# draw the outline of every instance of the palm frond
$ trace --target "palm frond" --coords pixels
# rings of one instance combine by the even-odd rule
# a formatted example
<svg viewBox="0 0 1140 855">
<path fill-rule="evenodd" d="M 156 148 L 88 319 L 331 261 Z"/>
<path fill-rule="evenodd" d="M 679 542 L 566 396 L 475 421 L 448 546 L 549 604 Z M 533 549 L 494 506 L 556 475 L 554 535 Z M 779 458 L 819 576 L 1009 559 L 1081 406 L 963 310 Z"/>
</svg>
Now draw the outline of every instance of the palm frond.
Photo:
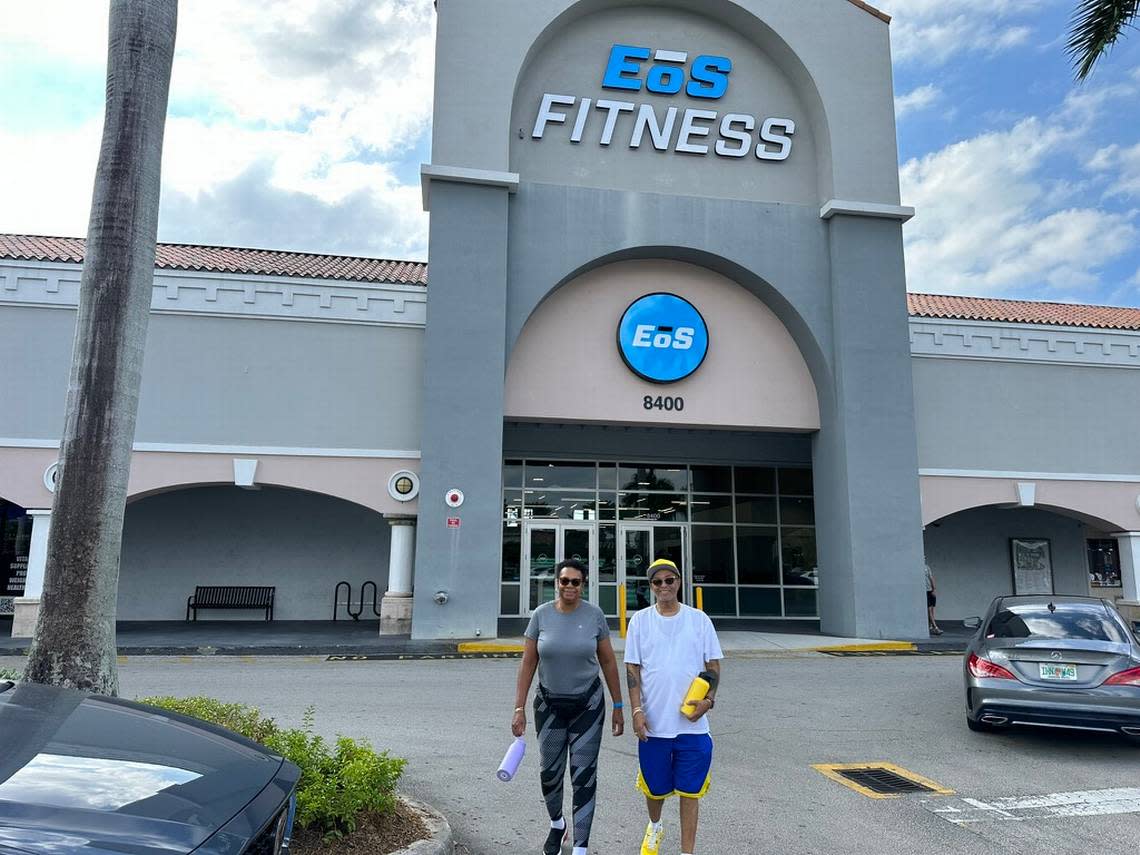
<svg viewBox="0 0 1140 855">
<path fill-rule="evenodd" d="M 1096 63 L 1116 41 L 1125 27 L 1129 27 L 1140 8 L 1140 0 L 1081 0 L 1072 16 L 1066 50 L 1075 67 L 1075 75 L 1078 81 L 1086 80 Z"/>
</svg>

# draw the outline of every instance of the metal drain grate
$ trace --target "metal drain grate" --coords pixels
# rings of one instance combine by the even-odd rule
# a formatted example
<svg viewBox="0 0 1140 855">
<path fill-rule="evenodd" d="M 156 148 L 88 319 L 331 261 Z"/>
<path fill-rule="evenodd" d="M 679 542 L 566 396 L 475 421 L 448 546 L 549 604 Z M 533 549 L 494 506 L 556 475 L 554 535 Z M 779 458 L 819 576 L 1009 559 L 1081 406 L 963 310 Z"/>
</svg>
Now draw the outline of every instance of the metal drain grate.
<svg viewBox="0 0 1140 855">
<path fill-rule="evenodd" d="M 934 788 L 917 781 L 903 776 L 883 767 L 867 767 L 858 769 L 836 769 L 839 775 L 877 794 L 888 795 L 921 792 L 935 792 Z"/>
<path fill-rule="evenodd" d="M 813 768 L 834 781 L 872 799 L 890 799 L 914 793 L 941 795 L 951 795 L 955 792 L 930 779 L 889 762 L 878 761 L 874 762 L 827 764 L 813 764 Z"/>
</svg>

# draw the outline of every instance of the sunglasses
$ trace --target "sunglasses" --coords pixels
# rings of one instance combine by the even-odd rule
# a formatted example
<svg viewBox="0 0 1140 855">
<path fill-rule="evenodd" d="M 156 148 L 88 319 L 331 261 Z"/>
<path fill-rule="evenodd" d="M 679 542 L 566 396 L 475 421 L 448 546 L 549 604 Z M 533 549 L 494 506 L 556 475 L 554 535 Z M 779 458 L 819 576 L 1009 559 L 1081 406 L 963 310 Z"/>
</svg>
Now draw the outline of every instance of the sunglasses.
<svg viewBox="0 0 1140 855">
<path fill-rule="evenodd" d="M 671 586 L 678 582 L 678 578 L 675 576 L 666 576 L 668 577 L 656 578 L 650 581 L 654 587 Z"/>
<path fill-rule="evenodd" d="M 579 587 L 582 583 L 582 579 L 569 577 L 558 577 L 558 583 L 564 587 L 568 586 Z"/>
</svg>

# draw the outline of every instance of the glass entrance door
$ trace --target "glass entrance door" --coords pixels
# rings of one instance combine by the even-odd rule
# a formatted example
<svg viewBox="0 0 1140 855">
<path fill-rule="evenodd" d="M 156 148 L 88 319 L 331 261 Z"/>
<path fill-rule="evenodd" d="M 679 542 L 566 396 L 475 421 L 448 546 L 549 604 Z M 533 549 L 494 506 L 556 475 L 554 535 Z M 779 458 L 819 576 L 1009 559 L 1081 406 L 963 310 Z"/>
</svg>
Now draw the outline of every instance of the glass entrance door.
<svg viewBox="0 0 1140 855">
<path fill-rule="evenodd" d="M 595 526 L 571 523 L 527 523 L 525 527 L 522 559 L 525 572 L 523 577 L 526 608 L 527 615 L 541 604 L 554 599 L 556 591 L 555 567 L 563 560 L 572 559 L 579 561 L 588 568 L 588 573 L 583 598 L 593 602 L 592 592 L 597 591 L 597 538 Z"/>
<path fill-rule="evenodd" d="M 654 524 L 640 525 L 619 525 L 618 542 L 618 584 L 626 584 L 626 608 L 629 613 L 651 605 L 650 585 L 647 578 L 648 566 L 657 558 L 666 558 L 674 562 L 681 571 L 681 585 L 680 598 L 684 603 L 690 600 L 690 576 L 685 558 L 685 530 L 683 526 Z"/>
</svg>

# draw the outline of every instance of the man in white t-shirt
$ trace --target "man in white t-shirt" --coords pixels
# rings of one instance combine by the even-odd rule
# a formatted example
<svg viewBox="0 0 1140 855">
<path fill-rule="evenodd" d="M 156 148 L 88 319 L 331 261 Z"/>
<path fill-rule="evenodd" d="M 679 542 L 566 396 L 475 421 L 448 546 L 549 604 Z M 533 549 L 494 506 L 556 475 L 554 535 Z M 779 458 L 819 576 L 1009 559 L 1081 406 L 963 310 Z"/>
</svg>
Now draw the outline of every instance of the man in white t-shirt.
<svg viewBox="0 0 1140 855">
<path fill-rule="evenodd" d="M 673 794 L 680 796 L 681 855 L 694 854 L 700 800 L 708 790 L 713 746 L 706 714 L 713 708 L 723 655 L 714 627 L 706 614 L 681 603 L 678 596 L 682 577 L 676 565 L 667 559 L 658 559 L 650 565 L 648 575 L 657 603 L 634 614 L 629 625 L 624 653 L 633 725 L 639 741 L 639 771 L 637 786 L 646 796 L 649 819 L 641 849 L 642 855 L 658 855 L 664 833 L 661 818 L 664 800 Z M 704 672 L 711 678 L 708 695 L 682 712 L 680 707 L 694 678 Z"/>
</svg>

